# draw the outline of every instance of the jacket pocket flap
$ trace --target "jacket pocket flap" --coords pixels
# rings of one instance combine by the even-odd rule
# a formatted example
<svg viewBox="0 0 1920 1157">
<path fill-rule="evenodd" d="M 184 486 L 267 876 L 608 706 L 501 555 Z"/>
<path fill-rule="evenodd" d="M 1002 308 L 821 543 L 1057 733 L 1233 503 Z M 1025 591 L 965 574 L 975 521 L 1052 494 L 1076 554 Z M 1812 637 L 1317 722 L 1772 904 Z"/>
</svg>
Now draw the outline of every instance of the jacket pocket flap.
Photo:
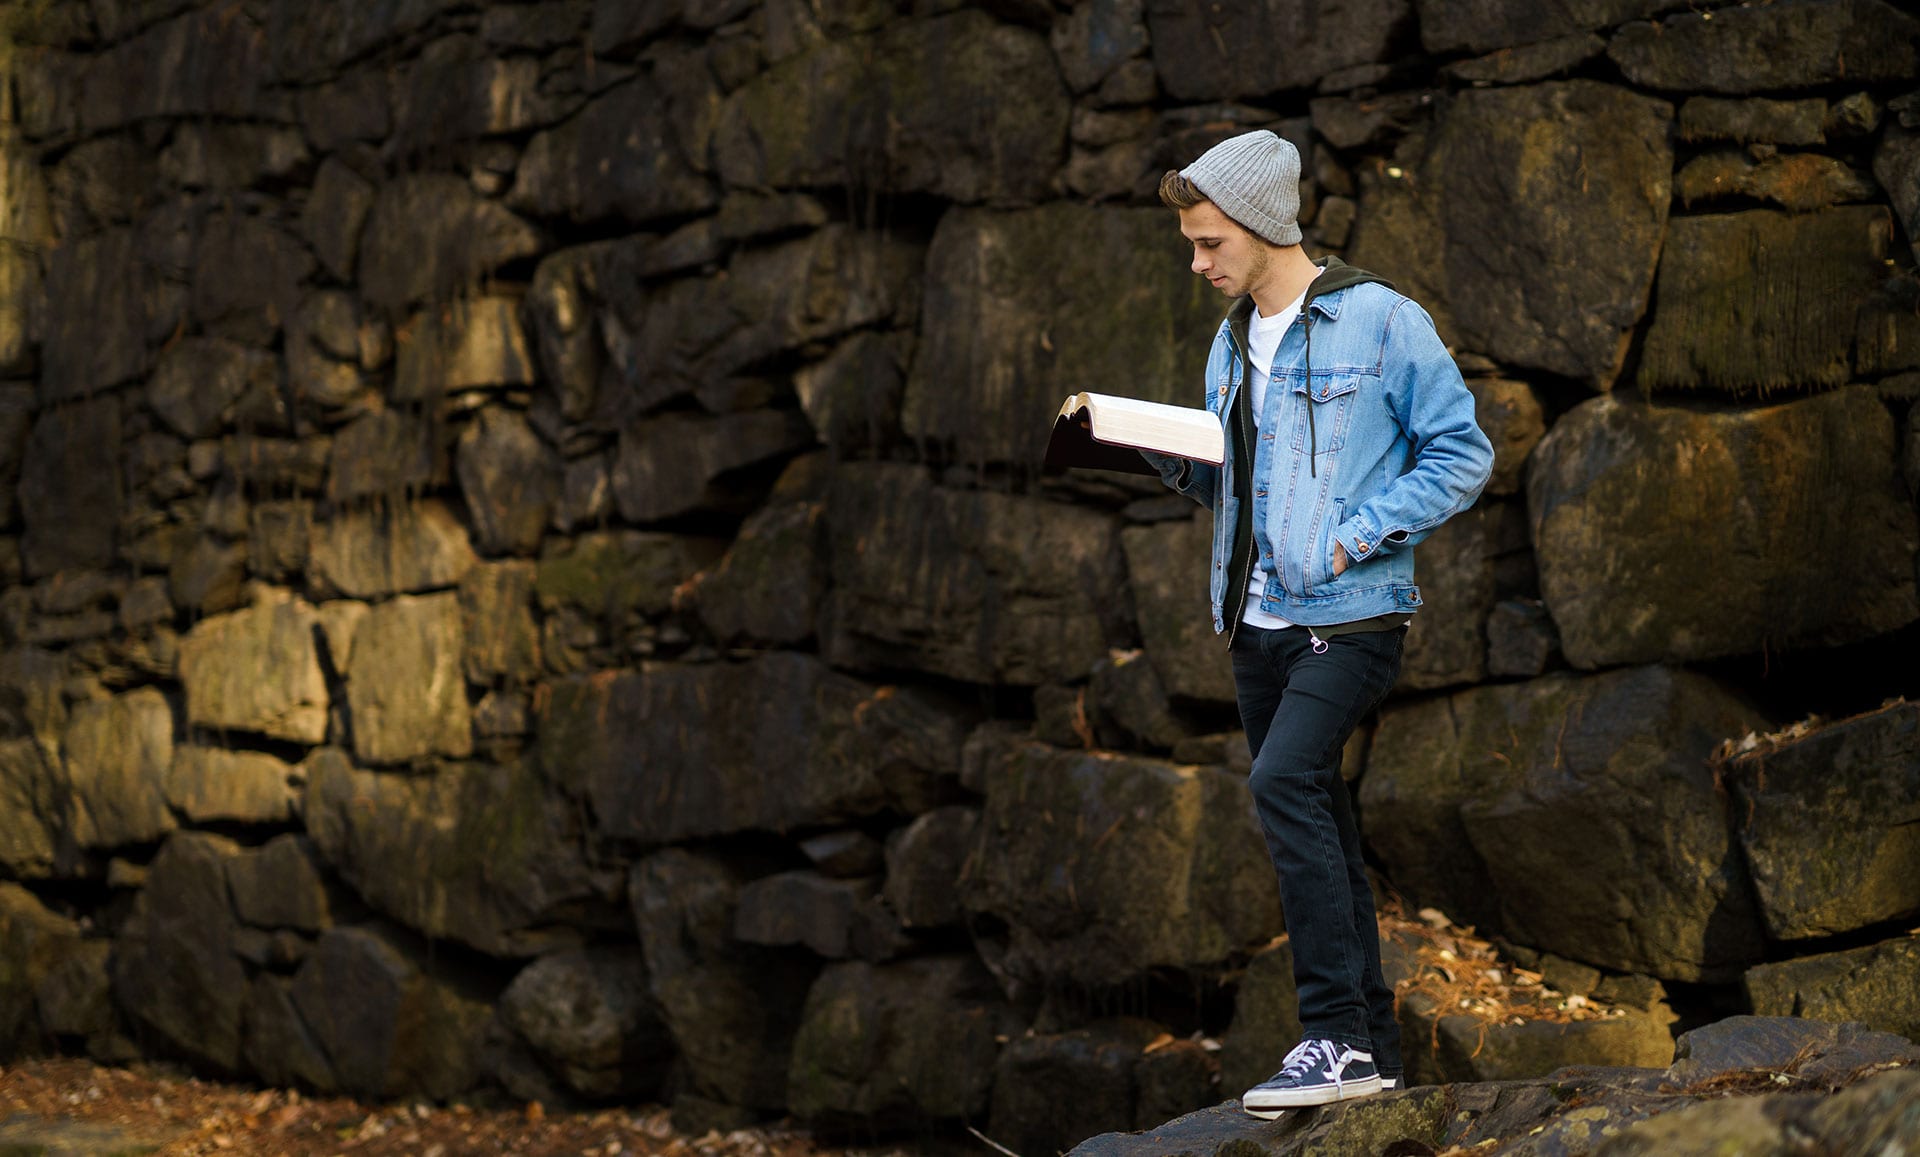
<svg viewBox="0 0 1920 1157">
<path fill-rule="evenodd" d="M 1307 394 L 1314 402 L 1328 402 L 1350 394 L 1358 389 L 1361 380 L 1357 375 L 1345 374 L 1323 376 L 1315 375 L 1311 382 L 1299 381 L 1294 382 L 1294 392 Z"/>
</svg>

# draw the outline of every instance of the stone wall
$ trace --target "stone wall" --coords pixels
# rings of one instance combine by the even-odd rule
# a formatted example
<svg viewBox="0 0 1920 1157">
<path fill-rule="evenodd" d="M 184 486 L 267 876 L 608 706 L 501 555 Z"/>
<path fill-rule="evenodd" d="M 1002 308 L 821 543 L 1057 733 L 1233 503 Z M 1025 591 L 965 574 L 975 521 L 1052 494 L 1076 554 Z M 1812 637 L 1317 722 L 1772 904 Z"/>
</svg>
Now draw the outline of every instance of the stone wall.
<svg viewBox="0 0 1920 1157">
<path fill-rule="evenodd" d="M 1079 388 L 1186 402 L 1222 302 L 1192 275 L 1156 178 L 1228 134 L 1268 125 L 1300 146 L 1307 246 L 1383 273 L 1429 308 L 1467 375 L 1499 457 L 1488 495 L 1420 549 L 1425 600 L 1397 692 L 1349 751 L 1370 846 L 1393 889 L 1500 938 L 1513 956 L 1648 1019 L 1524 1057 L 1640 1063 L 1667 1048 L 1664 984 L 1683 1013 L 1807 1014 L 1920 1033 L 1911 920 L 1920 907 L 1920 760 L 1913 665 L 1920 470 L 1920 21 L 1879 0 L 1544 5 L 1471 0 L 1081 0 L 559 0 L 522 4 L 443 0 L 31 0 L 5 13 L 0 139 L 0 927 L 6 1048 L 181 1057 L 204 1071 L 369 1095 L 669 1098 L 689 1126 L 777 1114 L 875 1129 L 980 1122 L 1031 1153 L 1219 1101 L 1217 1037 L 1237 1078 L 1287 1047 L 1281 918 L 1245 791 L 1226 660 L 1204 617 L 1206 515 L 1148 480 L 1036 471 L 1053 406 Z M 1415 1068 L 1433 1080 L 1487 1075 L 1452 1028 Z M 1861 717 L 1759 738 L 1816 710 Z"/>
</svg>

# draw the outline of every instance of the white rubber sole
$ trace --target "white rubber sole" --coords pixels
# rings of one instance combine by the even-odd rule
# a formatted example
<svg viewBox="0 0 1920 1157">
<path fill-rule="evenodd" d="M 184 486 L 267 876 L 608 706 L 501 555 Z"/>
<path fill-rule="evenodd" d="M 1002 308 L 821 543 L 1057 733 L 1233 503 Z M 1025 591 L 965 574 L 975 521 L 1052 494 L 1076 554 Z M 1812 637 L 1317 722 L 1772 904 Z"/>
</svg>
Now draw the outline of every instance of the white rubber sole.
<svg viewBox="0 0 1920 1157">
<path fill-rule="evenodd" d="M 1312 1089 L 1288 1090 L 1250 1090 L 1242 1098 L 1242 1108 L 1248 1115 L 1264 1119 L 1272 1119 L 1291 1109 L 1311 1107 L 1367 1096 L 1382 1091 L 1382 1081 L 1377 1077 Z"/>
</svg>

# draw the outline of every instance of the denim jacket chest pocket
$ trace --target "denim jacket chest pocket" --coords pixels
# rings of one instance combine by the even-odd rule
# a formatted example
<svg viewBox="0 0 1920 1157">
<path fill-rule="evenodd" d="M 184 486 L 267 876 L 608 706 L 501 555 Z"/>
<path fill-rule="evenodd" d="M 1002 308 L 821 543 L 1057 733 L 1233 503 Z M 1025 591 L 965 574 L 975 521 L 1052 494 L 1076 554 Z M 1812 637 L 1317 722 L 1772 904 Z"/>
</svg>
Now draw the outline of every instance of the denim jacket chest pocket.
<svg viewBox="0 0 1920 1157">
<path fill-rule="evenodd" d="M 1299 412 L 1292 431 L 1292 449 L 1305 452 L 1309 443 L 1309 427 L 1308 406 L 1312 407 L 1312 440 L 1316 454 L 1324 454 L 1344 449 L 1363 375 L 1349 372 L 1332 371 L 1325 373 L 1315 372 L 1310 380 L 1295 379 L 1292 384 Z"/>
</svg>

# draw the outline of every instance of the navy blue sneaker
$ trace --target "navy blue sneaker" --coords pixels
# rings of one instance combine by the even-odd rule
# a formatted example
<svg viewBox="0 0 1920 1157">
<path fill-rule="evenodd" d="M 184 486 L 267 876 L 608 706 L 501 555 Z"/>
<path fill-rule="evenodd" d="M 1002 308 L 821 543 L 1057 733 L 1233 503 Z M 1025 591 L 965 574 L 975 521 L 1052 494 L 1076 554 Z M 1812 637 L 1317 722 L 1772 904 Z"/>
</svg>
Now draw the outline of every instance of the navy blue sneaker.
<svg viewBox="0 0 1920 1157">
<path fill-rule="evenodd" d="M 1369 1095 L 1381 1091 L 1382 1082 L 1369 1051 L 1327 1040 L 1311 1039 L 1303 1041 L 1287 1054 L 1280 1072 L 1246 1092 L 1241 1099 L 1243 1110 L 1252 1116 L 1271 1120 L 1288 1109 L 1315 1106 Z"/>
<path fill-rule="evenodd" d="M 1381 1085 L 1381 1091 L 1394 1091 L 1401 1087 L 1402 1080 L 1401 1074 L 1390 1074 L 1382 1073 L 1380 1077 Z"/>
</svg>

